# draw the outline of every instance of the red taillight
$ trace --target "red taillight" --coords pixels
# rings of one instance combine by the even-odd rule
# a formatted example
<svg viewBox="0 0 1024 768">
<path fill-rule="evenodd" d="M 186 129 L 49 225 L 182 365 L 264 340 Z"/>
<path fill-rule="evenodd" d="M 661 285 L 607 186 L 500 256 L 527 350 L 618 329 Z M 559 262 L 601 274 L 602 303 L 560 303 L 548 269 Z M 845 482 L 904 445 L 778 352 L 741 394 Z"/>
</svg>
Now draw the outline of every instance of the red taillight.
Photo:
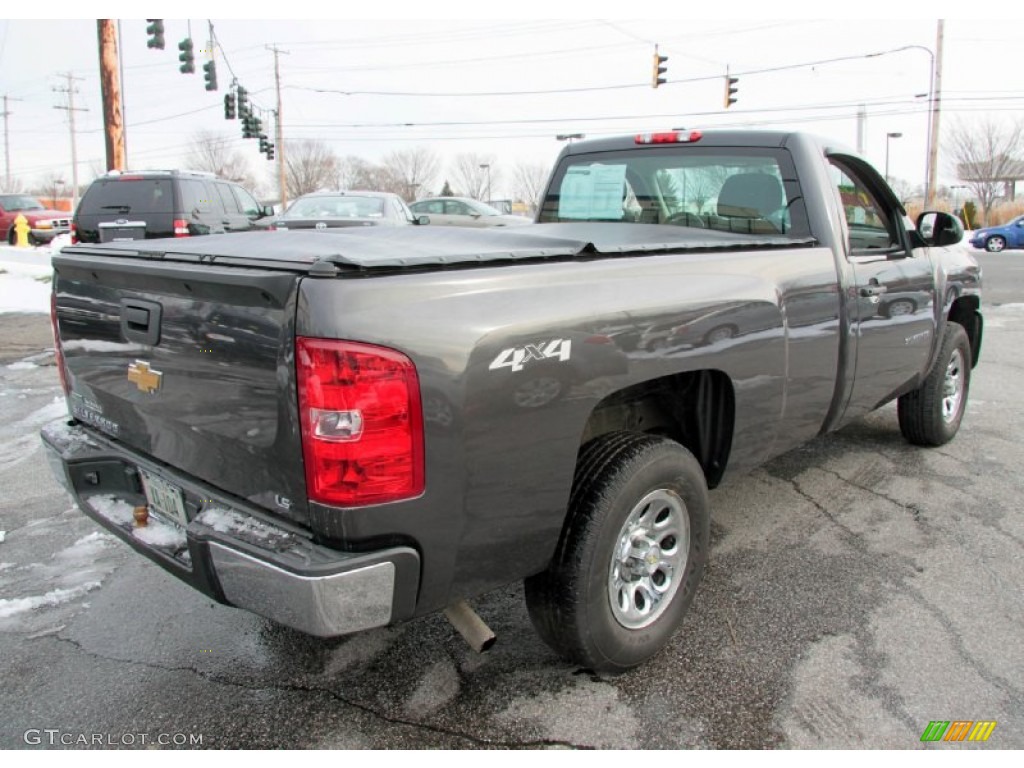
<svg viewBox="0 0 1024 768">
<path fill-rule="evenodd" d="M 702 137 L 702 133 L 699 131 L 681 132 L 677 131 L 669 131 L 646 134 L 637 134 L 635 137 L 635 143 L 640 144 L 684 143 L 690 143 L 699 141 Z"/>
<path fill-rule="evenodd" d="M 78 230 L 77 225 L 73 221 L 70 226 L 70 239 L 72 244 L 76 244 L 79 242 L 78 237 Z"/>
<path fill-rule="evenodd" d="M 190 235 L 188 225 L 188 221 L 184 219 L 176 219 L 173 221 L 174 233 L 174 237 L 187 237 Z"/>
<path fill-rule="evenodd" d="M 62 351 L 56 307 L 56 293 L 51 291 L 51 322 L 54 339 L 55 351 L 55 361 L 63 390 L 66 396 L 69 394 L 70 389 L 65 368 L 65 364 Z"/>
<path fill-rule="evenodd" d="M 296 364 L 307 495 L 311 501 L 340 506 L 356 506 L 396 501 L 421 495 L 424 487 L 423 424 L 418 377 L 411 359 L 394 350 L 354 342 L 298 337 L 296 341 Z"/>
</svg>

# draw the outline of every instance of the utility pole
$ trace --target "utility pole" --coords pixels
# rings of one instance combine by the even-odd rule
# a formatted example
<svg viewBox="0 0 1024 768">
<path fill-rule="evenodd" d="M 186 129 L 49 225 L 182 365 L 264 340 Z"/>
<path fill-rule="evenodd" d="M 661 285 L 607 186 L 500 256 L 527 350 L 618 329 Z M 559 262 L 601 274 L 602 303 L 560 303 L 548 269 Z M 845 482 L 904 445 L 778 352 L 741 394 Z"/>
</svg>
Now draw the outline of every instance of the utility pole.
<svg viewBox="0 0 1024 768">
<path fill-rule="evenodd" d="M 858 107 L 857 126 L 857 152 L 861 155 L 865 155 L 865 130 L 867 115 L 866 105 L 862 104 Z"/>
<path fill-rule="evenodd" d="M 279 49 L 275 46 L 265 46 L 274 53 L 274 70 L 276 90 L 275 137 L 278 164 L 279 192 L 280 204 L 283 210 L 287 203 L 287 193 L 285 169 L 285 149 L 283 139 L 282 116 L 282 107 L 279 62 L 279 53 L 290 53 Z"/>
<path fill-rule="evenodd" d="M 77 208 L 78 196 L 78 180 L 77 155 L 74 112 L 79 111 L 89 111 L 85 108 L 75 108 L 74 103 L 74 96 L 76 92 L 74 81 L 84 79 L 74 77 L 72 71 L 59 75 L 67 80 L 66 86 L 52 88 L 55 92 L 67 94 L 68 105 L 55 105 L 54 108 L 67 111 L 69 120 L 71 147 L 72 171 L 72 212 Z"/>
<path fill-rule="evenodd" d="M 939 142 L 939 125 L 941 94 L 941 77 L 944 34 L 944 20 L 940 19 L 937 26 L 937 34 L 934 70 L 934 86 L 931 107 L 930 133 L 929 144 L 930 145 L 926 188 L 926 209 L 933 209 L 936 192 L 936 183 Z"/>
<path fill-rule="evenodd" d="M 9 134 L 8 119 L 11 113 L 8 107 L 9 100 L 19 101 L 22 99 L 13 99 L 6 94 L 3 97 L 3 110 L 2 114 L 4 122 L 4 139 L 5 161 L 5 180 L 4 191 L 11 191 L 10 159 L 9 144 Z"/>
<path fill-rule="evenodd" d="M 124 128 L 123 123 L 120 76 L 117 37 L 114 19 L 97 19 L 97 27 L 99 46 L 99 59 L 106 155 L 106 170 L 125 170 Z"/>
</svg>

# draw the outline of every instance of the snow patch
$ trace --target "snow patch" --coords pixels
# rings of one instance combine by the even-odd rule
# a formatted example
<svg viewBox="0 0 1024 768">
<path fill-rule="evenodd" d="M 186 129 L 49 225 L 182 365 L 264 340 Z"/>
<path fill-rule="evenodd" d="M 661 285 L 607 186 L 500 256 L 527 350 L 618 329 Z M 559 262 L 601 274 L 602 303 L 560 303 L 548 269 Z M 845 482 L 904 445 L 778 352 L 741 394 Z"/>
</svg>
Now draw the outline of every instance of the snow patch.
<svg viewBox="0 0 1024 768">
<path fill-rule="evenodd" d="M 187 545 L 187 538 L 183 529 L 172 524 L 166 523 L 150 515 L 147 526 L 133 528 L 131 532 L 133 537 L 151 546 L 163 548 L 181 549 Z"/>
<path fill-rule="evenodd" d="M 0 572 L 14 568 L 16 564 L 9 562 L 0 562 Z"/>
<path fill-rule="evenodd" d="M 114 523 L 119 525 L 132 524 L 134 520 L 134 506 L 116 498 L 111 494 L 88 496 L 83 500 L 102 516 Z"/>
<path fill-rule="evenodd" d="M 262 523 L 256 520 L 229 509 L 216 507 L 207 508 L 196 518 L 198 522 L 202 523 L 221 533 L 245 534 L 260 539 L 269 539 L 273 537 L 283 537 L 289 535 L 285 531 Z"/>
<path fill-rule="evenodd" d="M 39 367 L 36 363 L 25 361 L 19 361 L 14 363 L 13 363 L 6 366 L 7 370 L 12 370 L 16 371 L 21 370 L 30 370 Z"/>
<path fill-rule="evenodd" d="M 0 543 L 4 543 L 6 536 L 6 531 L 0 531 Z"/>
<path fill-rule="evenodd" d="M 81 585 L 66 589 L 55 589 L 43 595 L 9 599 L 0 599 L 0 618 L 5 618 L 44 607 L 60 605 L 76 599 L 101 586 L 100 582 L 88 582 Z"/>
<path fill-rule="evenodd" d="M 23 312 L 48 314 L 50 310 L 51 285 L 36 280 L 36 279 L 8 273 L 0 275 L 0 313 Z"/>
</svg>

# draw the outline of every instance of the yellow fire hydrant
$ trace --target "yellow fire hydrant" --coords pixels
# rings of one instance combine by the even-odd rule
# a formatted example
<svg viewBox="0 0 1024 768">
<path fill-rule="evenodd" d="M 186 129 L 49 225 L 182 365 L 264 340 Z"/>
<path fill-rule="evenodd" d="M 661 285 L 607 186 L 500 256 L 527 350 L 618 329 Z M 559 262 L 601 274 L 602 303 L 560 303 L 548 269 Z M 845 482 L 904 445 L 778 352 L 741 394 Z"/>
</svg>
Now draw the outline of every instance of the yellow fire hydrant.
<svg viewBox="0 0 1024 768">
<path fill-rule="evenodd" d="M 29 247 L 28 236 L 31 228 L 27 220 L 23 214 L 19 214 L 15 219 L 13 225 L 16 237 L 15 244 L 18 247 Z"/>
</svg>

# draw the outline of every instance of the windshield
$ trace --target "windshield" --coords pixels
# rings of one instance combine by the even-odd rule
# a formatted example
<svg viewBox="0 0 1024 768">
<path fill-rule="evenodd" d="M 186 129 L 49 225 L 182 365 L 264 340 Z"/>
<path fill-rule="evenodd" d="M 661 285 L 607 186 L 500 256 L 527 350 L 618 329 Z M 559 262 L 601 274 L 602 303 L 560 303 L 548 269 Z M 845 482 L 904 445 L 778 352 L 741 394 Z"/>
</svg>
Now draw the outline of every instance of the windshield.
<svg viewBox="0 0 1024 768">
<path fill-rule="evenodd" d="M 13 211 L 44 210 L 44 206 L 36 199 L 26 196 L 16 195 L 18 196 L 0 196 L 0 205 L 6 210 Z"/>
<path fill-rule="evenodd" d="M 382 218 L 384 214 L 384 198 L 363 196 L 317 196 L 296 200 L 284 215 L 284 218 L 314 218 L 318 217 L 341 218 Z"/>
<path fill-rule="evenodd" d="M 809 226 L 790 156 L 784 150 L 752 148 L 703 148 L 674 146 L 662 148 L 597 153 L 563 158 L 553 178 L 540 215 L 541 222 L 578 221 L 608 221 L 670 225 L 747 234 L 807 236 Z"/>
</svg>

